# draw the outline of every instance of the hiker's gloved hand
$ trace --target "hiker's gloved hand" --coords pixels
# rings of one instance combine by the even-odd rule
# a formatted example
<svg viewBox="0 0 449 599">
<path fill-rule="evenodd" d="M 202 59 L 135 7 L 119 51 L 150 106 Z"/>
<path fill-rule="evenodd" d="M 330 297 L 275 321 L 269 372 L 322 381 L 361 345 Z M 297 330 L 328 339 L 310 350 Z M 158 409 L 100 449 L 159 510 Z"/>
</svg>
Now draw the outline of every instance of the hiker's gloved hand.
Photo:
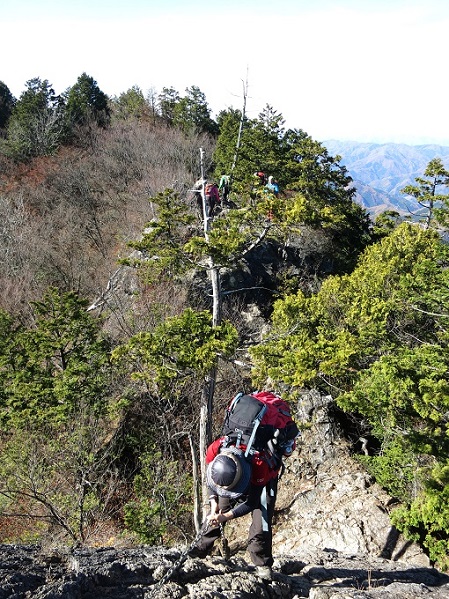
<svg viewBox="0 0 449 599">
<path fill-rule="evenodd" d="M 224 514 L 221 509 L 218 513 L 210 514 L 208 518 L 209 525 L 212 526 L 217 526 L 222 523 L 224 523 L 233 518 L 233 513 L 232 511 L 228 511 Z"/>
<path fill-rule="evenodd" d="M 233 519 L 234 515 L 232 511 L 233 510 L 230 510 L 224 513 L 223 512 L 221 509 L 217 517 L 218 524 L 219 523 L 224 523 L 228 521 L 229 520 Z"/>
</svg>

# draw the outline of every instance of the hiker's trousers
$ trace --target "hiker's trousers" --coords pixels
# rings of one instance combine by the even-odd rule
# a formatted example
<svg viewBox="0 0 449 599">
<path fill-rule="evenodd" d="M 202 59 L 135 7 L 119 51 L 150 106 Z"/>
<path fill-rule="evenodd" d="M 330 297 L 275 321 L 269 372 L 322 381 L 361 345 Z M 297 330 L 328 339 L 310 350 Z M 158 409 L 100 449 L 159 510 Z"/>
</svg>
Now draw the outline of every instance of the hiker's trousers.
<svg viewBox="0 0 449 599">
<path fill-rule="evenodd" d="M 272 543 L 272 521 L 274 513 L 277 491 L 277 478 L 274 478 L 263 487 L 258 507 L 251 512 L 252 519 L 248 535 L 248 549 L 252 561 L 255 566 L 273 566 Z M 201 538 L 197 545 L 198 554 L 205 556 L 211 551 L 216 540 L 220 538 L 220 526 L 215 527 L 210 527 Z M 236 504 L 228 498 L 222 497 L 218 497 L 219 509 L 226 513 Z"/>
</svg>

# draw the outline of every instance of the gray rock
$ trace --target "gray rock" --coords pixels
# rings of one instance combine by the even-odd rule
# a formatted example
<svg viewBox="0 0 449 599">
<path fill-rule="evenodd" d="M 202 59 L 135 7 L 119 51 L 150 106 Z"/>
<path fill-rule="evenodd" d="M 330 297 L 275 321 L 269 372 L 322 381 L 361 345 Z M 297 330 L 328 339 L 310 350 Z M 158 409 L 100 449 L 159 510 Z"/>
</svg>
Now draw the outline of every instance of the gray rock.
<svg viewBox="0 0 449 599">
<path fill-rule="evenodd" d="M 333 416 L 334 404 L 332 397 L 310 391 L 302 395 L 297 407 L 297 420 L 310 426 L 302 434 L 299 451 L 286 461 L 286 473 L 280 483 L 277 505 L 278 514 L 274 532 L 274 549 L 277 556 L 293 550 L 304 552 L 305 548 L 327 550 L 400 560 L 419 566 L 431 566 L 428 557 L 419 546 L 408 541 L 392 526 L 389 515 L 394 501 L 380 486 L 375 483 L 359 463 L 351 457 L 348 443 L 344 439 L 338 424 Z"/>
<path fill-rule="evenodd" d="M 0 545 L 0 599 L 164 599 L 168 598 L 223 599 L 249 599 L 255 597 L 271 599 L 298 599 L 303 596 L 318 599 L 407 599 L 415 597 L 449 598 L 449 577 L 432 567 L 421 547 L 407 541 L 390 524 L 391 498 L 373 482 L 360 465 L 354 460 L 332 414 L 333 400 L 308 391 L 298 403 L 298 420 L 310 426 L 303 433 L 299 449 L 286 463 L 286 471 L 280 482 L 273 538 L 275 560 L 272 581 L 263 580 L 247 559 L 246 540 L 250 516 L 231 521 L 225 528 L 232 555 L 228 562 L 216 555 L 205 560 L 186 558 L 187 548 L 151 547 L 43 550 L 32 546 Z"/>
<path fill-rule="evenodd" d="M 0 599 L 157 599 L 193 597 L 197 599 L 250 599 L 257 597 L 264 599 L 309 597 L 317 599 L 345 598 L 370 599 L 402 598 L 430 596 L 434 599 L 449 598 L 449 577 L 430 567 L 420 567 L 381 558 L 368 558 L 364 555 L 345 554 L 333 551 L 310 551 L 283 556 L 275 562 L 272 581 L 266 581 L 258 576 L 255 568 L 247 563 L 243 555 L 234 556 L 228 562 L 217 556 L 205 560 L 185 558 L 185 551 L 143 547 L 122 550 L 111 548 L 87 549 L 49 554 L 35 547 L 1 545 L 0 550 Z M 171 570 L 171 576 L 163 581 L 163 575 Z"/>
</svg>

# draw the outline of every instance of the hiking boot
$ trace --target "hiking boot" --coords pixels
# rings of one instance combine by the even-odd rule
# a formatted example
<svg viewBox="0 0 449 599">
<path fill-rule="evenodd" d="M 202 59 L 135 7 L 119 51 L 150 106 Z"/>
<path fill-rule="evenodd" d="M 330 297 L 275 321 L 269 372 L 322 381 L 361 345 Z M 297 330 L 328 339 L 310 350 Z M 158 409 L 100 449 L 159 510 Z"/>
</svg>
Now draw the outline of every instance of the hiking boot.
<svg viewBox="0 0 449 599">
<path fill-rule="evenodd" d="M 267 566 L 257 566 L 256 569 L 256 575 L 263 579 L 264 580 L 271 581 L 272 579 L 272 571 L 271 567 Z"/>
<path fill-rule="evenodd" d="M 228 541 L 227 539 L 222 539 L 222 545 L 221 543 L 220 553 L 223 558 L 228 562 L 231 556 L 231 553 Z"/>
</svg>

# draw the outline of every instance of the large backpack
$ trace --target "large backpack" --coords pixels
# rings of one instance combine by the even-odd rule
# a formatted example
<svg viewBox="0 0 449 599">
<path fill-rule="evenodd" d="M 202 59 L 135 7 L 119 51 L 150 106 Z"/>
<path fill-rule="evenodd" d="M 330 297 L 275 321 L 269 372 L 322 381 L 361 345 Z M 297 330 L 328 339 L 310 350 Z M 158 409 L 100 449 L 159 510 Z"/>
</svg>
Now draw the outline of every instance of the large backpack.
<svg viewBox="0 0 449 599">
<path fill-rule="evenodd" d="M 255 174 L 256 178 L 257 176 L 259 180 L 262 185 L 265 185 L 267 182 L 267 178 L 264 172 L 262 171 L 257 171 Z"/>
<path fill-rule="evenodd" d="M 252 450 L 263 451 L 271 440 L 277 435 L 283 437 L 290 427 L 293 431 L 293 438 L 296 434 L 297 428 L 292 418 L 289 405 L 278 396 L 270 392 L 257 392 L 250 395 L 240 393 L 234 397 L 226 411 L 222 434 L 227 437 L 229 443 L 238 447 L 243 444 L 246 448 L 245 453 L 247 457 Z"/>
<path fill-rule="evenodd" d="M 208 197 L 212 198 L 213 201 L 217 202 L 220 200 L 219 195 L 218 186 L 214 183 L 207 183 L 205 186 L 205 196 Z"/>
</svg>

